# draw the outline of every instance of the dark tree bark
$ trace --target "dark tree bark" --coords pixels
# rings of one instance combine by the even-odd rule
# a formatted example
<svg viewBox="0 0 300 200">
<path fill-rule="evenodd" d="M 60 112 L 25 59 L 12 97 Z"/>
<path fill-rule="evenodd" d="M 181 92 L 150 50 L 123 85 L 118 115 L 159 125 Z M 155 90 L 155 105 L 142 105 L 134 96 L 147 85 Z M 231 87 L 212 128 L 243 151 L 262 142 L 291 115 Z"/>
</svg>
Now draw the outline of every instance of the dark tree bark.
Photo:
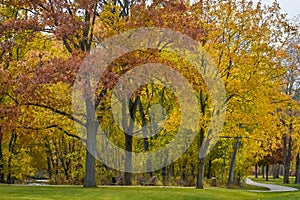
<svg viewBox="0 0 300 200">
<path fill-rule="evenodd" d="M 266 181 L 269 181 L 269 163 L 267 163 L 266 166 Z"/>
<path fill-rule="evenodd" d="M 96 151 L 96 136 L 98 125 L 98 123 L 95 117 L 95 106 L 92 100 L 92 97 L 87 97 L 86 100 L 86 105 L 87 121 L 86 128 L 87 132 L 86 151 L 86 166 L 84 182 L 84 187 L 96 187 L 96 163 L 94 155 L 95 155 Z"/>
<path fill-rule="evenodd" d="M 264 180 L 265 176 L 265 167 L 266 166 L 262 165 L 262 177 Z"/>
<path fill-rule="evenodd" d="M 231 188 L 233 183 L 234 175 L 234 168 L 236 160 L 236 157 L 240 141 L 240 138 L 238 137 L 235 138 L 236 140 L 234 147 L 234 150 L 231 162 L 229 174 L 227 185 L 228 188 Z"/>
<path fill-rule="evenodd" d="M 204 141 L 204 131 L 203 127 L 201 127 L 200 132 L 200 137 L 198 147 L 198 152 L 199 150 L 198 157 L 198 162 L 197 177 L 196 188 L 199 189 L 203 189 L 204 187 L 204 183 L 203 185 L 204 179 L 205 162 L 206 157 L 204 155 L 203 158 L 200 154 L 200 151 Z"/>
<path fill-rule="evenodd" d="M 165 187 L 167 184 L 167 167 L 163 167 L 161 172 L 162 176 L 162 182 Z"/>
<path fill-rule="evenodd" d="M 285 157 L 284 164 L 284 182 L 285 184 L 289 184 L 290 163 L 291 159 L 292 143 L 292 137 L 291 132 L 292 134 L 292 125 L 290 122 L 290 133 L 288 138 L 286 137 L 288 136 L 284 135 L 284 159 Z M 288 143 L 288 145 L 286 144 Z M 288 139 L 288 142 L 287 141 Z"/>
<path fill-rule="evenodd" d="M 4 183 L 5 182 L 4 179 L 4 174 L 3 169 L 4 171 L 4 166 L 2 162 L 3 162 L 2 146 L 2 139 L 3 135 L 2 128 L 0 125 L 0 183 Z"/>
<path fill-rule="evenodd" d="M 204 187 L 203 180 L 204 182 L 204 171 L 205 167 L 204 169 L 205 163 L 205 157 L 201 157 L 203 158 L 198 158 L 198 168 L 197 179 L 196 188 L 199 189 L 203 189 Z"/>
<path fill-rule="evenodd" d="M 300 184 L 300 158 L 299 154 L 297 154 L 296 163 L 296 175 L 295 184 Z"/>
<path fill-rule="evenodd" d="M 84 186 L 85 187 L 96 187 L 95 169 L 95 159 L 93 155 L 92 155 L 88 149 L 86 149 L 86 167 L 88 167 L 88 170 L 85 171 Z"/>
<path fill-rule="evenodd" d="M 284 165 L 284 169 L 283 173 L 284 177 L 283 181 L 285 184 L 287 180 L 288 183 L 288 178 L 286 173 L 287 163 L 287 137 L 285 133 L 283 136 L 283 159 L 284 159 L 283 161 Z"/>
<path fill-rule="evenodd" d="M 208 167 L 207 176 L 206 174 L 207 179 L 210 179 L 211 177 L 212 161 L 211 155 L 210 157 L 209 155 Z"/>
<path fill-rule="evenodd" d="M 258 164 L 256 162 L 255 167 L 255 178 L 258 178 Z"/>
<path fill-rule="evenodd" d="M 142 120 L 142 127 L 146 127 L 146 119 L 142 104 L 139 95 L 137 98 L 137 103 L 139 107 L 139 110 L 140 116 Z M 143 134 L 144 146 L 144 150 L 145 152 L 149 151 L 149 139 L 148 137 L 149 135 L 146 129 L 143 129 Z M 146 162 L 146 170 L 151 177 L 152 175 L 152 171 L 151 160 L 147 159 Z"/>
<path fill-rule="evenodd" d="M 8 160 L 8 169 L 7 178 L 6 182 L 9 184 L 13 184 L 14 182 L 12 175 L 12 173 L 11 164 L 14 152 L 16 142 L 17 138 L 17 134 L 13 131 L 11 135 L 11 138 L 9 144 L 9 150 L 10 154 Z"/>
<path fill-rule="evenodd" d="M 132 154 L 131 156 L 132 150 L 132 142 L 133 138 L 132 134 L 123 133 L 125 134 L 125 150 L 126 150 L 124 166 L 125 167 L 124 178 L 125 185 L 132 185 Z M 135 100 L 133 103 L 130 99 L 130 105 L 129 109 L 130 115 L 132 120 L 130 121 L 129 128 L 130 133 L 134 132 L 133 131 L 135 118 L 138 101 L 138 100 L 137 96 Z"/>
<path fill-rule="evenodd" d="M 198 147 L 198 164 L 197 173 L 196 188 L 199 189 L 203 189 L 204 187 L 204 177 L 205 165 L 205 161 L 206 157 L 205 154 L 201 155 L 201 149 L 203 145 L 204 141 L 205 133 L 203 126 L 202 128 L 201 126 L 200 131 Z M 206 95 L 205 97 L 205 92 L 202 90 L 200 90 L 200 104 L 201 112 L 205 117 L 207 104 L 208 97 Z"/>
<path fill-rule="evenodd" d="M 132 136 L 127 134 L 126 133 L 125 140 L 125 148 L 126 152 L 125 157 L 125 164 L 124 181 L 125 185 L 132 185 L 132 172 L 131 174 L 132 168 L 132 154 L 131 156 L 132 148 Z"/>
<path fill-rule="evenodd" d="M 92 97 L 86 97 L 86 110 L 87 114 L 86 121 L 87 121 L 86 126 L 87 135 L 86 148 L 86 155 L 84 187 L 96 187 L 96 162 L 94 157 L 96 150 L 96 135 L 98 126 L 98 122 L 95 118 L 95 114 L 94 109 L 95 111 L 96 106 L 93 102 Z M 92 10 L 85 10 L 84 15 L 84 20 L 87 25 L 83 29 L 83 34 L 81 39 L 80 37 L 79 43 L 73 45 L 75 49 L 80 49 L 84 52 L 90 52 L 93 39 L 94 36 L 93 29 L 95 23 L 97 12 L 97 8 L 99 3 L 97 0 L 94 5 Z M 73 49 L 71 47 L 70 43 L 64 35 L 63 37 L 63 41 L 66 48 L 70 53 L 73 53 Z"/>
</svg>

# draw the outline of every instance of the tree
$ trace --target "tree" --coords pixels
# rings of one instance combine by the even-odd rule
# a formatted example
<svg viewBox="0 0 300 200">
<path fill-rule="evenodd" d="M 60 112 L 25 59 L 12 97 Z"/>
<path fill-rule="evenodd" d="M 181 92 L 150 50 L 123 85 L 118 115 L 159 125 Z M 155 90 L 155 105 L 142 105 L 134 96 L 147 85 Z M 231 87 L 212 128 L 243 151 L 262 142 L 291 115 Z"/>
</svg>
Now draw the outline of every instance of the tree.
<svg viewBox="0 0 300 200">
<path fill-rule="evenodd" d="M 39 71 L 39 77 L 35 77 L 38 82 L 36 85 L 43 84 L 56 83 L 60 81 L 70 84 L 75 77 L 76 71 L 80 65 L 82 56 L 89 53 L 94 42 L 94 36 L 93 32 L 96 19 L 101 12 L 103 7 L 107 2 L 105 1 L 80 1 L 72 2 L 66 1 L 62 2 L 58 1 L 31 1 L 29 2 L 2 2 L 1 7 L 5 11 L 2 16 L 4 20 L 4 27 L 1 31 L 3 35 L 7 35 L 4 43 L 2 43 L 3 49 L 1 55 L 8 61 L 12 58 L 13 54 L 13 47 L 20 44 L 25 45 L 24 42 L 18 43 L 14 43 L 8 38 L 16 38 L 16 35 L 24 35 L 24 40 L 30 39 L 30 36 L 38 32 L 45 32 L 55 36 L 59 40 L 61 41 L 69 53 L 69 59 L 53 59 L 47 69 L 43 69 Z M 53 104 L 46 102 L 41 103 L 36 99 L 31 98 L 21 104 L 38 107 L 54 111 L 72 120 L 77 123 L 83 124 L 69 113 L 59 110 L 59 106 L 54 106 Z M 95 173 L 95 158 L 87 151 L 86 158 L 86 170 L 85 187 L 96 186 Z M 127 13 L 130 5 L 128 1 L 114 1 L 122 6 L 122 16 Z M 93 142 L 93 130 L 88 130 L 88 136 L 87 149 L 91 145 L 95 145 Z M 87 128 L 92 122 L 91 113 L 88 113 L 87 120 Z M 36 88 L 31 88 L 31 91 L 27 91 L 29 95 Z M 65 65 L 63 66 L 57 66 L 58 63 Z M 63 73 L 59 75 L 58 69 Z M 45 63 L 39 63 L 44 67 Z M 20 100 L 14 97 L 14 100 L 18 101 Z M 28 75 L 30 74 L 24 74 L 23 78 Z M 4 64 L 8 67 L 8 62 Z M 33 83 L 28 81 L 28 85 Z M 87 99 L 88 104 L 91 102 Z M 14 16 L 11 19 L 10 15 Z"/>
<path fill-rule="evenodd" d="M 200 7 L 199 11 L 206 26 L 207 33 L 200 40 L 209 53 L 215 58 L 215 62 L 221 73 L 226 86 L 227 96 L 227 120 L 224 132 L 227 136 L 236 137 L 244 136 L 231 131 L 240 124 L 246 124 L 256 129 L 255 125 L 259 123 L 258 130 L 262 124 L 256 116 L 266 117 L 264 120 L 270 121 L 271 117 L 267 112 L 274 113 L 274 108 L 267 106 L 267 102 L 279 106 L 280 101 L 274 98 L 278 96 L 280 100 L 286 98 L 279 93 L 280 83 L 280 77 L 285 71 L 277 60 L 277 53 L 282 46 L 272 43 L 277 40 L 283 47 L 285 43 L 284 33 L 289 33 L 289 27 L 284 16 L 280 14 L 280 8 L 275 2 L 272 6 L 263 8 L 260 2 L 255 6 L 253 2 L 239 1 L 221 1 L 217 3 L 213 3 L 208 1 L 202 2 L 202 1 L 194 5 Z M 249 137 L 251 128 L 249 128 L 244 137 Z M 226 132 L 226 126 L 231 128 L 229 132 Z M 257 110 L 260 106 L 264 112 Z M 266 8 L 269 12 L 263 12 Z M 269 88 L 277 88 L 278 91 Z M 268 23 L 273 20 L 275 23 Z M 268 25 L 272 24 L 272 28 Z M 200 189 L 203 186 L 199 185 Z"/>
<path fill-rule="evenodd" d="M 290 28 L 276 3 L 269 7 L 263 8 L 259 2 L 256 6 L 252 2 L 238 1 L 201 1 L 191 6 L 187 2 L 177 1 L 154 1 L 150 3 L 145 1 L 65 1 L 61 2 L 44 0 L 46 1 L 14 2 L 2 2 L 1 13 L 2 24 L 1 35 L 1 73 L 0 106 L 1 121 L 5 126 L 6 139 L 16 133 L 19 139 L 19 133 L 13 132 L 27 125 L 22 119 L 33 113 L 30 124 L 32 130 L 44 130 L 45 137 L 42 139 L 48 152 L 47 157 L 48 169 L 58 168 L 50 152 L 55 152 L 65 159 L 60 169 L 64 169 L 66 177 L 70 176 L 66 157 L 70 154 L 58 151 L 60 143 L 66 141 L 72 150 L 71 140 L 55 136 L 49 141 L 47 135 L 52 129 L 86 143 L 86 161 L 84 186 L 89 187 L 96 186 L 96 163 L 93 153 L 97 145 L 96 134 L 98 126 L 111 127 L 109 135 L 110 139 L 129 151 L 145 151 L 155 149 L 168 143 L 176 132 L 176 126 L 180 120 L 177 100 L 168 90 L 156 85 L 143 87 L 135 94 L 127 100 L 132 107 L 124 112 L 130 112 L 130 117 L 122 118 L 126 127 L 132 128 L 132 118 L 134 123 L 143 126 L 151 122 L 149 110 L 152 104 L 161 103 L 166 107 L 168 119 L 161 133 L 167 135 L 165 140 L 153 137 L 142 140 L 133 138 L 129 134 L 117 135 L 121 132 L 112 121 L 109 103 L 112 88 L 121 76 L 136 66 L 150 62 L 154 62 L 166 64 L 177 70 L 190 81 L 197 94 L 202 119 L 199 123 L 200 127 L 193 153 L 198 155 L 198 164 L 190 163 L 197 171 L 192 173 L 197 179 L 197 188 L 203 188 L 206 155 L 211 147 L 215 136 L 209 133 L 210 116 L 221 112 L 211 107 L 208 89 L 198 73 L 183 59 L 167 51 L 167 48 L 157 49 L 144 49 L 130 52 L 112 62 L 103 75 L 103 85 L 98 86 L 96 94 L 90 94 L 90 81 L 85 82 L 84 104 L 87 112 L 81 107 L 72 114 L 71 103 L 71 94 L 77 72 L 83 61 L 97 45 L 106 38 L 129 29 L 147 27 L 169 28 L 190 36 L 206 49 L 213 58 L 225 84 L 227 92 L 227 110 L 228 116 L 223 133 L 224 136 L 245 138 L 254 137 L 261 139 L 261 133 L 270 138 L 276 135 L 273 123 L 277 124 L 276 109 L 281 106 L 280 102 L 289 99 L 280 93 L 281 75 L 285 72 L 278 60 L 281 48 L 285 45 L 286 34 L 290 33 Z M 259 144 L 252 146 L 242 140 L 241 151 L 237 152 L 237 156 L 242 153 L 247 158 L 253 159 L 253 155 L 247 155 L 246 150 L 253 151 Z M 73 123 L 77 123 L 86 135 L 76 134 L 75 130 L 69 127 Z M 126 184 L 130 184 L 132 175 L 125 172 Z M 177 164 L 168 167 L 175 173 L 185 171 L 176 169 Z M 247 124 L 245 130 L 235 129 L 240 124 Z M 132 161 L 127 157 L 125 166 L 130 167 Z M 57 146 L 52 146 L 50 142 L 56 142 Z M 227 160 L 232 150 L 228 150 Z M 15 137 L 11 137 L 13 143 Z M 238 160 L 236 167 L 240 164 Z"/>
<path fill-rule="evenodd" d="M 292 24 L 291 29 L 291 35 L 288 41 L 288 45 L 284 52 L 287 53 L 283 55 L 281 59 L 282 64 L 286 67 L 287 71 L 284 77 L 284 82 L 283 91 L 292 98 L 295 102 L 299 103 L 299 68 L 300 64 L 299 53 L 299 18 L 294 18 L 291 23 Z M 287 114 L 289 118 L 289 122 L 282 121 L 289 126 L 287 132 L 283 136 L 284 158 L 285 167 L 284 183 L 289 183 L 289 174 L 291 158 L 292 150 L 292 141 L 295 134 L 292 134 L 293 130 L 293 123 L 297 123 L 298 119 L 298 106 L 291 104 L 287 110 Z M 297 161 L 296 166 L 298 172 L 299 170 L 299 166 Z M 295 182 L 299 183 L 298 179 L 297 177 Z M 300 174 L 297 174 L 299 178 Z"/>
</svg>

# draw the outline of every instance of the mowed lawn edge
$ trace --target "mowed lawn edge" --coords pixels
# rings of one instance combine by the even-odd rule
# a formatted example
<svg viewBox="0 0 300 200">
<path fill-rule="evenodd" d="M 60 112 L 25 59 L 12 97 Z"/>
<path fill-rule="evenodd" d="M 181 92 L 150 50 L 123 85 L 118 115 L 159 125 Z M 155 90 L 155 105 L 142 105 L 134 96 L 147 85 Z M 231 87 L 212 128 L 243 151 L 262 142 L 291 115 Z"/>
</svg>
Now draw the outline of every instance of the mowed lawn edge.
<svg viewBox="0 0 300 200">
<path fill-rule="evenodd" d="M 159 199 L 163 200 L 170 199 L 182 200 L 221 199 L 296 199 L 300 199 L 300 192 L 268 193 L 262 193 L 236 189 L 217 188 L 209 187 L 202 190 L 198 190 L 194 188 L 159 187 L 101 187 L 101 186 L 94 188 L 83 188 L 79 186 L 24 186 L 4 185 L 0 185 L 0 199 L 52 199 L 88 199 L 111 200 L 123 200 L 127 199 L 134 200 L 146 199 L 153 200 Z"/>
</svg>

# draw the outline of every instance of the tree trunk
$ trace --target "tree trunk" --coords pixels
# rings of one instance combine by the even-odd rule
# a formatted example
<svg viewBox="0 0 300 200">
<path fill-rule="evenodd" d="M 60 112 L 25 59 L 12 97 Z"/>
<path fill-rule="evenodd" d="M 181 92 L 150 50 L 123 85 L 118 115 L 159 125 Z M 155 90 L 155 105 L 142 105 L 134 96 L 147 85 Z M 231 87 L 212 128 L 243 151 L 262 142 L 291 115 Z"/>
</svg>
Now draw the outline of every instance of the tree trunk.
<svg viewBox="0 0 300 200">
<path fill-rule="evenodd" d="M 284 157 L 286 158 L 284 164 L 284 182 L 285 184 L 289 184 L 289 178 L 290 164 L 291 156 L 292 144 L 292 140 L 291 133 L 288 139 L 288 146 L 286 147 L 286 151 L 285 151 L 287 155 Z M 286 144 L 287 139 L 286 136 L 284 139 L 284 140 Z M 290 130 L 291 130 L 291 128 L 290 126 Z M 289 125 L 292 126 L 291 124 Z"/>
<path fill-rule="evenodd" d="M 277 164 L 276 167 L 276 178 L 280 178 L 280 164 Z"/>
<path fill-rule="evenodd" d="M 162 182 L 165 187 L 167 184 L 167 177 L 166 179 L 167 175 L 167 167 L 163 167 L 161 172 L 162 176 Z"/>
<path fill-rule="evenodd" d="M 211 174 L 212 162 L 211 156 L 209 156 L 208 168 L 207 175 L 207 179 L 210 179 L 211 178 Z"/>
<path fill-rule="evenodd" d="M 134 125 L 136 112 L 137 108 L 138 100 L 140 98 L 136 97 L 135 101 L 132 103 L 131 99 L 130 101 L 130 105 L 129 110 L 131 119 L 129 126 L 129 130 L 131 134 L 124 133 L 125 135 L 125 151 L 126 149 L 124 166 L 125 167 L 124 178 L 125 185 L 132 185 L 132 144 L 133 138 L 132 133 L 134 129 Z M 126 116 L 125 114 L 124 116 Z M 124 130 L 126 130 L 125 128 Z"/>
<path fill-rule="evenodd" d="M 203 158 L 199 158 L 198 163 L 198 168 L 197 179 L 196 188 L 199 189 L 203 189 L 204 187 L 204 183 L 203 185 L 204 179 L 204 177 L 205 157 L 201 157 Z"/>
<path fill-rule="evenodd" d="M 269 181 L 269 163 L 267 163 L 266 166 L 266 181 Z"/>
<path fill-rule="evenodd" d="M 187 181 L 188 177 L 187 172 L 185 166 L 186 165 L 180 165 L 180 168 L 181 178 L 185 183 Z"/>
<path fill-rule="evenodd" d="M 295 184 L 300 184 L 300 158 L 299 154 L 297 154 L 296 165 L 296 175 Z"/>
<path fill-rule="evenodd" d="M 124 179 L 125 185 L 132 185 L 132 172 L 131 174 L 132 168 L 132 136 L 125 133 L 125 151 L 126 149 L 125 158 L 125 166 Z"/>
<path fill-rule="evenodd" d="M 205 156 L 201 157 L 200 153 L 202 145 L 203 145 L 204 139 L 204 129 L 205 128 L 201 127 L 200 132 L 200 137 L 198 145 L 198 162 L 197 175 L 196 188 L 199 189 L 203 189 L 204 187 L 204 183 L 203 185 L 204 180 L 204 176 L 205 162 Z"/>
<path fill-rule="evenodd" d="M 137 101 L 139 108 L 140 116 L 142 120 L 142 127 L 146 127 L 147 124 L 145 115 L 141 101 L 139 96 L 137 97 L 138 99 L 138 103 Z M 149 139 L 148 137 L 149 135 L 146 128 L 144 128 L 143 131 L 144 150 L 145 152 L 149 151 Z M 152 176 L 152 168 L 151 161 L 152 160 L 148 159 L 146 161 L 146 170 L 149 175 Z"/>
<path fill-rule="evenodd" d="M 96 163 L 94 155 L 96 154 L 96 135 L 98 126 L 98 122 L 95 117 L 95 106 L 92 97 L 87 97 L 86 100 L 86 104 L 87 122 L 86 126 L 87 132 L 86 153 L 86 165 L 85 172 L 84 187 L 96 187 Z"/>
<path fill-rule="evenodd" d="M 286 170 L 287 154 L 287 138 L 285 133 L 283 136 L 283 167 L 284 165 L 283 173 L 284 179 L 283 177 L 283 181 L 285 184 L 285 180 L 289 178 L 286 177 Z"/>
<path fill-rule="evenodd" d="M 234 175 L 234 168 L 236 160 L 236 157 L 240 141 L 240 138 L 238 137 L 235 138 L 236 140 L 234 147 L 234 150 L 231 162 L 229 174 L 227 185 L 227 188 L 231 188 L 233 183 Z"/>
<path fill-rule="evenodd" d="M 8 160 L 8 169 L 7 178 L 6 182 L 9 184 L 13 184 L 14 182 L 12 175 L 12 173 L 11 164 L 14 152 L 14 149 L 17 137 L 17 134 L 13 131 L 11 135 L 11 138 L 9 144 L 9 152 L 10 154 Z"/>
<path fill-rule="evenodd" d="M 279 164 L 275 164 L 274 166 L 273 164 L 273 179 L 279 178 L 280 165 Z"/>
<path fill-rule="evenodd" d="M 266 166 L 262 165 L 262 177 L 264 180 L 265 176 L 265 169 L 264 171 L 265 167 Z"/>
<path fill-rule="evenodd" d="M 4 171 L 3 173 L 4 169 L 3 161 L 2 146 L 2 139 L 3 135 L 2 128 L 0 125 L 0 183 L 4 183 L 5 182 L 4 179 Z"/>
<path fill-rule="evenodd" d="M 256 162 L 255 167 L 255 178 L 258 178 L 258 164 Z"/>
<path fill-rule="evenodd" d="M 94 157 L 86 147 L 86 166 L 84 182 L 84 187 L 96 187 L 96 168 L 95 159 Z"/>
</svg>

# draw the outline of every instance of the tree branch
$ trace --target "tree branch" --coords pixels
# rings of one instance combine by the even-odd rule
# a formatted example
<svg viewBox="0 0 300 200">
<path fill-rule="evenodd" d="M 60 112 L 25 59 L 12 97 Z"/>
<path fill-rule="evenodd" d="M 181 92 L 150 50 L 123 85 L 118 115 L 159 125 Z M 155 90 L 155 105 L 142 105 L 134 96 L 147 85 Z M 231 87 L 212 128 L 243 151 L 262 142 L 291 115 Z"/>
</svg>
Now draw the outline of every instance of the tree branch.
<svg viewBox="0 0 300 200">
<path fill-rule="evenodd" d="M 80 119 L 76 118 L 72 115 L 57 109 L 50 106 L 40 104 L 36 103 L 26 103 L 22 105 L 32 106 L 44 108 L 50 110 L 54 112 L 62 115 L 83 126 L 85 126 L 85 122 L 84 124 Z"/>
<path fill-rule="evenodd" d="M 86 142 L 86 140 L 76 135 L 70 133 L 66 131 L 62 128 L 57 125 L 52 125 L 42 128 L 25 127 L 17 127 L 19 128 L 23 128 L 25 129 L 38 131 L 39 130 L 44 130 L 54 128 L 56 128 L 60 130 L 66 134 L 68 136 L 81 140 L 84 142 Z"/>
</svg>

